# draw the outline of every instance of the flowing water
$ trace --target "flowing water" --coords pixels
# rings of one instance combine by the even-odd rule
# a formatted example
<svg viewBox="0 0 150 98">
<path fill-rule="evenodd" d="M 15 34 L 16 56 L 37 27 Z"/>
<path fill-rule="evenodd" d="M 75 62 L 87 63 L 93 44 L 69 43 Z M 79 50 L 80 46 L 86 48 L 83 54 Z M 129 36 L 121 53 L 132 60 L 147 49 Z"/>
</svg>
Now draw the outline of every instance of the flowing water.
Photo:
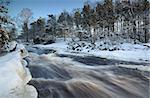
<svg viewBox="0 0 150 98">
<path fill-rule="evenodd" d="M 128 62 L 113 60 L 108 60 L 104 58 L 92 57 L 83 57 L 67 55 L 58 55 L 54 54 L 40 55 L 36 55 L 32 53 L 29 57 L 29 68 L 33 77 L 33 79 L 27 84 L 33 85 L 37 90 L 38 94 L 38 98 L 148 98 L 150 97 L 149 92 L 150 94 L 149 81 L 149 73 L 147 72 L 142 72 L 135 69 L 129 69 L 116 66 L 115 65 L 119 63 L 124 64 L 142 65 L 141 64 L 132 62 Z"/>
</svg>

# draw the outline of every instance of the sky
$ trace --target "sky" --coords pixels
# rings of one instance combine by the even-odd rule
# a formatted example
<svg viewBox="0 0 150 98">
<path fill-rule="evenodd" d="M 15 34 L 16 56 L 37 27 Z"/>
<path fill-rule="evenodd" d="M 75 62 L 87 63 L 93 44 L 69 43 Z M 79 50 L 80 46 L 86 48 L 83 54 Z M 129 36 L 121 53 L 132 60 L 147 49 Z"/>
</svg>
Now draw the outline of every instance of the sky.
<svg viewBox="0 0 150 98">
<path fill-rule="evenodd" d="M 53 14 L 57 15 L 61 13 L 64 10 L 71 12 L 74 8 L 82 8 L 83 5 L 87 0 L 17 0 L 12 0 L 11 5 L 10 3 L 10 8 L 9 10 L 11 15 L 13 16 L 17 16 L 18 13 L 24 8 L 30 8 L 32 10 L 34 18 L 37 18 L 41 16 L 41 17 L 45 17 L 49 14 Z M 89 1 L 94 2 L 92 1 L 97 1 L 95 0 L 88 0 Z"/>
</svg>

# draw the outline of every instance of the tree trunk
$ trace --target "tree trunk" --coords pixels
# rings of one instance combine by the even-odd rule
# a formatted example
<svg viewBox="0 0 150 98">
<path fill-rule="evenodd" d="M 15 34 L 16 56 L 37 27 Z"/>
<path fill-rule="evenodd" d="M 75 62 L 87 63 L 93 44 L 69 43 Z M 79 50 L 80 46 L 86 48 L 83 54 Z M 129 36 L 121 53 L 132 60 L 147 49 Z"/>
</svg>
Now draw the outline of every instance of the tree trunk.
<svg viewBox="0 0 150 98">
<path fill-rule="evenodd" d="M 26 41 L 29 42 L 29 34 L 28 27 L 28 23 L 26 21 L 24 24 L 24 31 L 26 34 Z"/>
<path fill-rule="evenodd" d="M 144 42 L 147 43 L 148 41 L 148 35 L 146 27 L 144 29 L 144 35 L 145 39 Z"/>
<path fill-rule="evenodd" d="M 136 40 L 136 33 L 137 35 L 136 28 L 136 21 L 134 19 L 133 24 L 133 31 L 134 37 L 133 36 L 134 39 L 134 43 Z"/>
<path fill-rule="evenodd" d="M 144 40 L 145 38 L 144 42 L 147 43 L 149 39 L 148 38 L 149 34 L 148 36 L 148 30 L 147 25 L 149 24 L 149 20 L 148 22 L 149 19 L 146 19 L 149 17 L 145 15 L 144 20 Z"/>
<path fill-rule="evenodd" d="M 66 32 L 65 30 L 63 34 L 64 36 L 64 41 L 66 41 Z"/>
</svg>

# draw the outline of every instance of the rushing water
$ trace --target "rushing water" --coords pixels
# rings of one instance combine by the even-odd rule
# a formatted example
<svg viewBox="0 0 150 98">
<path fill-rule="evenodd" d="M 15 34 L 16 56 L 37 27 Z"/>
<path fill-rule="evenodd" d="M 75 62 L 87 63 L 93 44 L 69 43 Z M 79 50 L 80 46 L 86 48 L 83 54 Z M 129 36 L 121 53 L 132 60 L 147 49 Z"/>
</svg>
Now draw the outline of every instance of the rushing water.
<svg viewBox="0 0 150 98">
<path fill-rule="evenodd" d="M 37 55 L 31 54 L 29 58 L 30 59 L 29 68 L 33 77 L 33 79 L 28 83 L 33 86 L 37 89 L 38 93 L 38 98 L 149 98 L 149 72 L 145 73 L 137 70 L 123 68 L 115 66 L 115 64 L 119 63 L 128 64 L 135 64 L 137 63 L 129 62 L 125 62 L 113 60 L 108 60 L 103 58 L 91 57 L 81 57 L 62 55 L 55 55 L 51 54 L 47 55 Z"/>
</svg>

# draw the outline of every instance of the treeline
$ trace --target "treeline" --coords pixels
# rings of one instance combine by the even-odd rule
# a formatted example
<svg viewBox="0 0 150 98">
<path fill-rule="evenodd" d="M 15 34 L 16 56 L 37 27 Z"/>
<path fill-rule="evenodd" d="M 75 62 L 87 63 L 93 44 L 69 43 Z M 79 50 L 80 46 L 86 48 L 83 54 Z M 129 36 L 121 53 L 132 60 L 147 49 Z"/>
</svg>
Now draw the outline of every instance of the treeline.
<svg viewBox="0 0 150 98">
<path fill-rule="evenodd" d="M 64 11 L 57 17 L 54 15 L 48 15 L 48 19 L 44 18 L 41 17 L 28 25 L 29 22 L 25 22 L 23 26 L 22 25 L 23 31 L 24 33 L 19 37 L 22 38 L 26 38 L 31 41 L 36 39 L 41 40 L 42 43 L 44 40 L 48 40 L 50 39 L 55 40 L 55 38 L 62 37 L 65 39 L 69 37 L 74 38 L 79 38 L 79 40 L 84 40 L 89 41 L 94 44 L 96 40 L 105 40 L 116 41 L 120 40 L 128 42 L 135 42 L 133 43 L 141 42 L 146 43 L 149 41 L 150 35 L 150 25 L 149 21 L 150 13 L 149 7 L 150 9 L 150 2 L 147 0 L 114 0 L 116 1 L 110 0 L 105 0 L 103 1 L 94 3 L 86 2 L 83 7 L 83 8 L 74 9 L 72 13 L 70 13 L 66 11 Z"/>
</svg>

